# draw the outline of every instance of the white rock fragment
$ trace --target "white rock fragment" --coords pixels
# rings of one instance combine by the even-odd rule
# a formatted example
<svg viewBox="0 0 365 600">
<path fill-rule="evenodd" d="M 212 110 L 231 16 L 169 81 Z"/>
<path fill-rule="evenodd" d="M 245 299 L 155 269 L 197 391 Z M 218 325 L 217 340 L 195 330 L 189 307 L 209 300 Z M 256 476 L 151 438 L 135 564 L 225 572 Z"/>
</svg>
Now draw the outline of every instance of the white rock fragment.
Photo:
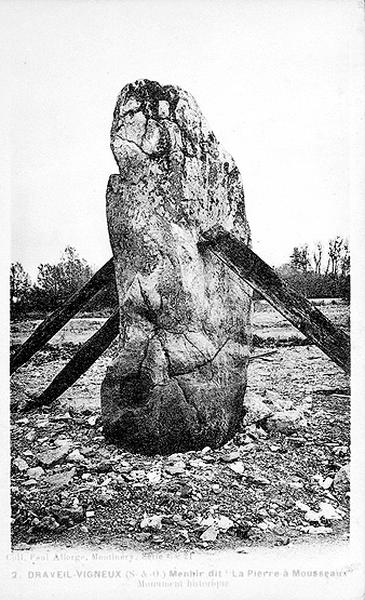
<svg viewBox="0 0 365 600">
<path fill-rule="evenodd" d="M 87 461 L 86 457 L 82 455 L 78 449 L 76 449 L 70 453 L 67 458 L 68 460 L 69 461 L 77 463 L 82 463 Z"/>
<path fill-rule="evenodd" d="M 26 440 L 31 442 L 35 440 L 36 434 L 34 429 L 33 429 L 27 433 L 25 437 Z"/>
<path fill-rule="evenodd" d="M 229 463 L 233 462 L 239 459 L 240 457 L 240 452 L 236 451 L 233 451 L 220 457 L 223 462 Z"/>
<path fill-rule="evenodd" d="M 217 522 L 216 522 L 218 529 L 223 530 L 221 531 L 226 531 L 232 527 L 234 526 L 234 524 L 232 520 L 227 517 L 223 515 L 217 518 Z"/>
<path fill-rule="evenodd" d="M 200 539 L 203 541 L 215 541 L 219 533 L 217 528 L 214 524 L 206 530 L 201 534 Z"/>
<path fill-rule="evenodd" d="M 200 521 L 200 524 L 204 527 L 209 527 L 215 524 L 215 520 L 213 516 L 211 515 L 208 516 L 208 517 Z"/>
<path fill-rule="evenodd" d="M 71 446 L 72 440 L 68 438 L 57 438 L 54 442 L 55 445 L 60 447 L 65 446 Z"/>
<path fill-rule="evenodd" d="M 29 469 L 29 465 L 28 464 L 25 460 L 20 457 L 18 457 L 13 460 L 13 462 L 14 466 L 21 472 L 25 471 Z"/>
<path fill-rule="evenodd" d="M 320 510 L 320 515 L 326 520 L 342 520 L 342 517 L 332 505 L 328 503 L 322 502 L 319 504 Z"/>
<path fill-rule="evenodd" d="M 145 529 L 147 528 L 155 530 L 159 530 L 162 529 L 162 516 L 158 515 L 155 515 L 149 516 L 145 513 L 144 517 L 141 522 L 140 525 L 141 529 Z"/>
<path fill-rule="evenodd" d="M 172 462 L 177 461 L 181 462 L 182 458 L 182 457 L 181 453 L 175 453 L 168 456 L 168 462 Z"/>
<path fill-rule="evenodd" d="M 45 472 L 43 468 L 39 466 L 38 467 L 30 468 L 27 471 L 27 476 L 31 479 L 39 479 Z"/>
<path fill-rule="evenodd" d="M 289 410 L 285 411 L 280 411 L 275 413 L 267 419 L 267 427 L 268 431 L 277 431 L 286 435 L 290 435 L 298 430 L 298 429 L 307 425 L 307 423 L 303 416 L 301 412 L 297 410 Z"/>
<path fill-rule="evenodd" d="M 206 468 L 209 466 L 208 463 L 204 462 L 202 459 L 198 458 L 199 459 L 193 459 L 189 461 L 190 466 L 197 468 Z"/>
<path fill-rule="evenodd" d="M 324 489 L 328 489 L 332 486 L 333 480 L 331 477 L 328 477 L 320 483 L 321 487 Z"/>
<path fill-rule="evenodd" d="M 316 512 L 312 510 L 310 510 L 305 513 L 304 517 L 307 521 L 312 522 L 320 522 L 321 517 L 321 513 L 320 512 Z"/>
<path fill-rule="evenodd" d="M 152 469 L 152 470 L 148 472 L 146 476 L 150 484 L 154 485 L 160 483 L 161 479 L 161 469 Z"/>
<path fill-rule="evenodd" d="M 245 470 L 245 469 L 244 465 L 242 461 L 237 461 L 233 463 L 227 465 L 228 467 L 229 468 L 237 474 L 242 476 Z"/>
<path fill-rule="evenodd" d="M 55 421 L 72 420 L 72 418 L 69 412 L 68 411 L 64 413 L 64 414 L 56 416 L 54 418 Z"/>
<path fill-rule="evenodd" d="M 171 475 L 185 474 L 185 463 L 182 461 L 178 461 L 171 465 L 166 465 L 165 467 L 165 471 Z"/>
<path fill-rule="evenodd" d="M 45 478 L 45 483 L 53 489 L 59 489 L 66 486 L 70 483 L 76 472 L 75 467 L 65 472 L 56 473 Z"/>
<path fill-rule="evenodd" d="M 43 452 L 36 455 L 40 463 L 46 466 L 50 466 L 58 462 L 62 459 L 68 454 L 69 450 L 69 446 L 70 445 L 66 444 L 62 446 L 55 449 L 48 450 Z"/>
<path fill-rule="evenodd" d="M 266 404 L 259 395 L 246 393 L 244 400 L 243 405 L 246 411 L 247 411 L 244 418 L 246 424 L 249 425 L 259 422 L 273 414 L 273 408 Z"/>
<path fill-rule="evenodd" d="M 295 503 L 297 507 L 300 510 L 304 512 L 307 512 L 311 510 L 309 506 L 305 504 L 300 501 L 296 501 L 296 503 Z"/>
<path fill-rule="evenodd" d="M 257 446 L 257 444 L 253 442 L 251 442 L 246 444 L 242 446 L 241 447 L 241 451 L 244 452 L 250 452 L 256 448 Z"/>
<path fill-rule="evenodd" d="M 268 436 L 267 432 L 263 429 L 261 427 L 257 426 L 256 432 L 259 438 L 267 438 Z"/>
</svg>

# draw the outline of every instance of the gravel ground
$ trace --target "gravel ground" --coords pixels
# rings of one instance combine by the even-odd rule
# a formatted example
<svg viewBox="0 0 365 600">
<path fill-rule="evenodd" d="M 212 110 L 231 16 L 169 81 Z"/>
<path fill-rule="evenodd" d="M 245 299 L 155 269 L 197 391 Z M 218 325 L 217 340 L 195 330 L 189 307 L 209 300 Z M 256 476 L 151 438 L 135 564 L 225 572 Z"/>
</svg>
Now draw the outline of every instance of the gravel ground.
<svg viewBox="0 0 365 600">
<path fill-rule="evenodd" d="M 105 441 L 101 428 L 99 402 L 100 383 L 114 351 L 111 347 L 85 375 L 52 406 L 23 414 L 14 412 L 11 418 L 12 460 L 12 541 L 14 549 L 41 544 L 102 547 L 106 544 L 137 550 L 215 550 L 294 545 L 321 540 L 340 542 L 347 540 L 349 532 L 349 484 L 345 468 L 350 459 L 350 402 L 348 377 L 313 345 L 292 346 L 287 334 L 287 340 L 271 354 L 252 361 L 249 367 L 249 383 L 246 395 L 248 411 L 242 430 L 223 448 L 175 455 L 150 457 L 129 453 Z M 39 392 L 68 360 L 84 337 L 87 324 L 74 319 L 73 329 L 48 345 L 12 377 L 12 398 L 15 403 L 26 392 Z M 256 334 L 267 333 L 270 318 L 265 308 L 255 315 Z M 15 346 L 35 327 L 34 322 L 13 325 Z M 273 415 L 284 412 L 292 417 L 291 428 L 279 426 Z M 349 323 L 346 309 L 338 310 L 338 320 L 345 326 Z M 262 345 L 274 346 L 270 336 L 262 335 Z M 269 418 L 256 410 L 257 404 L 269 412 Z M 276 315 L 271 326 L 277 327 Z M 93 327 L 101 321 L 93 319 Z"/>
</svg>

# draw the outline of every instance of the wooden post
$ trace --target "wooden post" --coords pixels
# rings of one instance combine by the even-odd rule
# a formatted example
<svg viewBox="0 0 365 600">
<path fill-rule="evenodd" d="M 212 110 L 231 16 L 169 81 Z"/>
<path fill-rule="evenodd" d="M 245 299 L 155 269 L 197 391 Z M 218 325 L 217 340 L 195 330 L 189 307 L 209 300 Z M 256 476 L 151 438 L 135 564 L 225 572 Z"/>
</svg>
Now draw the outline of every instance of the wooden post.
<svg viewBox="0 0 365 600">
<path fill-rule="evenodd" d="M 119 308 L 113 314 L 95 334 L 89 339 L 56 376 L 43 393 L 39 396 L 29 401 L 21 410 L 27 410 L 45 405 L 49 405 L 55 400 L 83 375 L 87 370 L 101 355 L 104 352 L 119 333 Z"/>
<path fill-rule="evenodd" d="M 218 226 L 211 229 L 203 234 L 204 242 L 200 243 L 201 251 L 208 249 L 221 260 L 241 278 L 262 295 L 266 300 L 330 358 L 348 374 L 350 370 L 350 336 L 338 328 L 307 300 L 293 289 L 284 281 L 258 256 L 235 236 Z"/>
<path fill-rule="evenodd" d="M 11 358 L 10 363 L 10 370 L 11 374 L 27 361 L 51 339 L 81 308 L 85 304 L 101 289 L 110 284 L 114 277 L 114 268 L 113 259 L 110 259 L 107 263 L 103 265 L 83 287 L 72 295 L 60 308 L 56 310 L 44 320 Z"/>
</svg>

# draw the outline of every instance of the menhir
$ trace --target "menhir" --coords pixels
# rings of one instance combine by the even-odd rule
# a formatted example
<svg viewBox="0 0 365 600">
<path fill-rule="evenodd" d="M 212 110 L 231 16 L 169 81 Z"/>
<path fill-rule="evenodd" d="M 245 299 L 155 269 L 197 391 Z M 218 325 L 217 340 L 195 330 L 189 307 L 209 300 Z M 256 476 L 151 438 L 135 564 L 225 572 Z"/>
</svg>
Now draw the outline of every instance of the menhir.
<svg viewBox="0 0 365 600">
<path fill-rule="evenodd" d="M 102 385 L 101 396 L 103 425 L 105 436 L 129 450 L 150 454 L 162 454 L 222 445 L 234 435 L 242 417 L 250 339 L 249 326 L 251 292 L 220 260 L 199 245 L 201 233 L 216 225 L 221 225 L 246 243 L 250 244 L 250 232 L 245 213 L 244 196 L 240 174 L 231 156 L 222 149 L 192 96 L 178 87 L 139 80 L 124 87 L 117 100 L 111 131 L 111 147 L 121 174 L 110 176 L 107 192 L 107 219 L 114 260 L 120 310 L 120 335 L 118 356 L 108 370 Z"/>
</svg>

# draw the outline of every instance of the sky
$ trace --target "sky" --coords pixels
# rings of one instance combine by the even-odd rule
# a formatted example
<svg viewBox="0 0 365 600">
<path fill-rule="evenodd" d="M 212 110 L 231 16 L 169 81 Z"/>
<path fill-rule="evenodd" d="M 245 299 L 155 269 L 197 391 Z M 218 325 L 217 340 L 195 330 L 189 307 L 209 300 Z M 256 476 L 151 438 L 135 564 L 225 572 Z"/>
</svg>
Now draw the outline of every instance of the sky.
<svg viewBox="0 0 365 600">
<path fill-rule="evenodd" d="M 247 214 L 252 230 L 254 250 L 272 266 L 287 262 L 294 246 L 349 234 L 350 220 L 351 157 L 354 140 L 352 121 L 352 80 L 359 66 L 353 48 L 355 1 L 335 0 L 166 0 L 33 2 L 13 2 L 7 16 L 12 34 L 11 67 L 11 261 L 20 261 L 34 280 L 40 262 L 57 262 L 64 247 L 70 243 L 93 267 L 100 267 L 111 255 L 105 212 L 105 192 L 109 174 L 118 172 L 108 142 L 114 104 L 121 88 L 130 81 L 145 77 L 166 84 L 176 84 L 192 93 L 222 145 L 234 157 L 243 177 Z"/>
</svg>

